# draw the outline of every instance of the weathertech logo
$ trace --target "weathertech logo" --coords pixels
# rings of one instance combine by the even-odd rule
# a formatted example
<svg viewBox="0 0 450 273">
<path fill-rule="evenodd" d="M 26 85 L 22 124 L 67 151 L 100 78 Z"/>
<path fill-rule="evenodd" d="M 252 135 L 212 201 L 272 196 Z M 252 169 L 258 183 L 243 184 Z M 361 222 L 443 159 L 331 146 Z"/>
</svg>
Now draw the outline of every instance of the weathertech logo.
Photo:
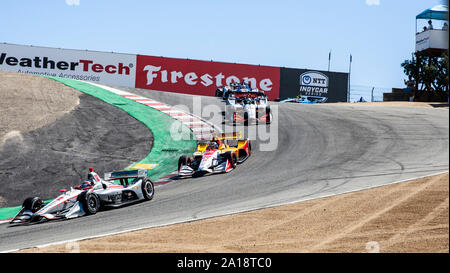
<svg viewBox="0 0 450 273">
<path fill-rule="evenodd" d="M 0 65 L 17 66 L 24 68 L 51 69 L 75 71 L 78 66 L 84 72 L 91 72 L 100 73 L 105 72 L 109 74 L 130 75 L 130 71 L 133 64 L 126 65 L 120 62 L 117 64 L 107 64 L 107 65 L 96 63 L 92 60 L 81 59 L 76 62 L 58 61 L 53 60 L 48 57 L 41 57 L 37 56 L 32 58 L 19 58 L 12 56 L 10 56 L 5 53 L 1 53 L 0 58 Z"/>
</svg>

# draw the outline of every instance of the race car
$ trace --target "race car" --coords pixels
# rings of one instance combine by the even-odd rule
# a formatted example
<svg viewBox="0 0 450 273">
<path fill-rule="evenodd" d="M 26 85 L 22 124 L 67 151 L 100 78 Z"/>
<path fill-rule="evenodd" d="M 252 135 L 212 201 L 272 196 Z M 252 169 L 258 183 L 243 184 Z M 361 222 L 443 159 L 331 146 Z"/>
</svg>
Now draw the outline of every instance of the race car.
<svg viewBox="0 0 450 273">
<path fill-rule="evenodd" d="M 258 88 L 254 88 L 252 89 L 251 87 L 247 82 L 243 81 L 242 83 L 234 82 L 233 82 L 228 86 L 223 86 L 216 89 L 215 95 L 216 97 L 220 97 L 224 100 L 228 100 L 226 99 L 234 94 L 245 93 L 255 93 L 262 92 L 257 89 Z"/>
<path fill-rule="evenodd" d="M 249 139 L 242 139 L 242 134 L 233 133 L 231 134 L 214 135 L 210 140 L 199 140 L 197 148 L 192 157 L 184 155 L 179 158 L 178 167 L 178 176 L 201 176 L 207 173 L 224 173 L 229 172 L 236 168 L 237 164 L 243 163 L 251 154 L 251 144 Z M 237 140 L 237 144 L 233 146 L 225 143 L 233 140 Z"/>
<path fill-rule="evenodd" d="M 287 98 L 283 100 L 279 101 L 282 103 L 305 103 L 309 104 L 320 103 L 324 103 L 327 101 L 327 97 L 313 96 L 297 96 L 297 98 Z"/>
<path fill-rule="evenodd" d="M 16 224 L 37 223 L 49 220 L 66 219 L 95 214 L 101 209 L 111 207 L 117 207 L 145 200 L 151 200 L 154 195 L 154 186 L 147 174 L 147 170 L 139 170 L 123 171 L 106 173 L 104 179 L 101 179 L 93 169 L 89 168 L 88 178 L 80 185 L 72 188 L 68 191 L 64 189 L 60 190 L 63 193 L 53 200 L 46 204 L 38 197 L 30 197 L 24 200 L 21 210 L 17 214 L 10 222 L 10 224 Z M 114 183 L 113 180 L 119 180 L 120 184 Z"/>
<path fill-rule="evenodd" d="M 228 96 L 228 94 L 227 93 L 231 91 L 231 88 L 228 86 L 220 86 L 222 87 L 218 87 L 215 92 L 215 97 L 219 97 L 223 99 L 224 99 L 225 95 Z"/>
<path fill-rule="evenodd" d="M 244 123 L 244 125 L 248 125 L 252 121 L 257 123 L 261 123 L 270 124 L 273 118 L 270 107 L 268 103 L 267 95 L 261 92 L 251 92 L 253 93 L 234 94 L 227 99 L 225 109 L 225 119 L 231 121 L 233 124 L 238 123 Z"/>
</svg>

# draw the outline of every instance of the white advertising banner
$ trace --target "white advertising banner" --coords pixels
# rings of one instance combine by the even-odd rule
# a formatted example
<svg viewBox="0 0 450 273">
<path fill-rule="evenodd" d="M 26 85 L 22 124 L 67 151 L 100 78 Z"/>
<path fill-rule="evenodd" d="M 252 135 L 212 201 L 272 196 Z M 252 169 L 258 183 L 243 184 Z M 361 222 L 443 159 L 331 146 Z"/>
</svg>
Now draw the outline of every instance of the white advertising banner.
<svg viewBox="0 0 450 273">
<path fill-rule="evenodd" d="M 4 43 L 0 45 L 0 70 L 31 74 L 37 74 L 89 81 L 114 85 L 131 87 L 135 87 L 136 67 L 136 55 L 132 54 L 124 54 L 83 50 L 77 50 L 30 46 L 8 44 Z"/>
<path fill-rule="evenodd" d="M 426 30 L 426 31 L 416 34 L 416 51 L 420 51 L 428 49 L 443 49 L 447 50 L 448 48 L 448 31 L 440 30 Z"/>
</svg>

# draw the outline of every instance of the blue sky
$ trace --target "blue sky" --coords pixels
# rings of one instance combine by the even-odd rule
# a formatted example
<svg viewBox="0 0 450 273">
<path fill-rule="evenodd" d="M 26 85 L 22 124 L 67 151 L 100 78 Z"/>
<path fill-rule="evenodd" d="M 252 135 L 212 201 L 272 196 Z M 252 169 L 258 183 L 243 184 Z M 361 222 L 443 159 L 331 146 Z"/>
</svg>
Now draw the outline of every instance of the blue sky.
<svg viewBox="0 0 450 273">
<path fill-rule="evenodd" d="M 424 10 L 445 2 L 441 0 L 322 0 L 296 1 L 282 0 L 278 1 L 254 0 L 150 0 L 146 1 L 80 0 L 1 0 L 0 5 L 2 12 L 0 19 L 0 42 L 78 49 L 84 49 L 208 60 L 326 70 L 328 65 L 328 54 L 331 49 L 331 71 L 348 72 L 350 53 L 353 57 L 351 84 L 384 87 L 403 87 L 404 76 L 400 63 L 404 60 L 410 58 L 415 46 L 415 16 Z"/>
</svg>

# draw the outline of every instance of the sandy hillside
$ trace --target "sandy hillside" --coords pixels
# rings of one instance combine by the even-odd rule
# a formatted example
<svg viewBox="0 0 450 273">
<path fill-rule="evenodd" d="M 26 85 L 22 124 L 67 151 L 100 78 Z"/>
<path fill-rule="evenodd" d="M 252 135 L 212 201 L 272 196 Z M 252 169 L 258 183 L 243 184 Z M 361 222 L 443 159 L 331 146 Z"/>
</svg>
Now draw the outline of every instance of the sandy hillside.
<svg viewBox="0 0 450 273">
<path fill-rule="evenodd" d="M 74 109 L 79 103 L 79 97 L 81 93 L 71 88 L 65 86 L 53 80 L 38 76 L 4 71 L 0 71 L 0 145 L 9 138 L 14 137 L 19 137 L 22 133 L 36 129 L 48 124 L 52 123 L 60 117 Z"/>
<path fill-rule="evenodd" d="M 73 110 L 79 103 L 80 92 L 49 79 L 37 76 L 12 72 L 0 71 L 0 151 L 6 142 L 23 142 L 23 134 L 54 122 L 65 114 Z M 0 194 L 0 207 L 8 203 Z"/>
</svg>

